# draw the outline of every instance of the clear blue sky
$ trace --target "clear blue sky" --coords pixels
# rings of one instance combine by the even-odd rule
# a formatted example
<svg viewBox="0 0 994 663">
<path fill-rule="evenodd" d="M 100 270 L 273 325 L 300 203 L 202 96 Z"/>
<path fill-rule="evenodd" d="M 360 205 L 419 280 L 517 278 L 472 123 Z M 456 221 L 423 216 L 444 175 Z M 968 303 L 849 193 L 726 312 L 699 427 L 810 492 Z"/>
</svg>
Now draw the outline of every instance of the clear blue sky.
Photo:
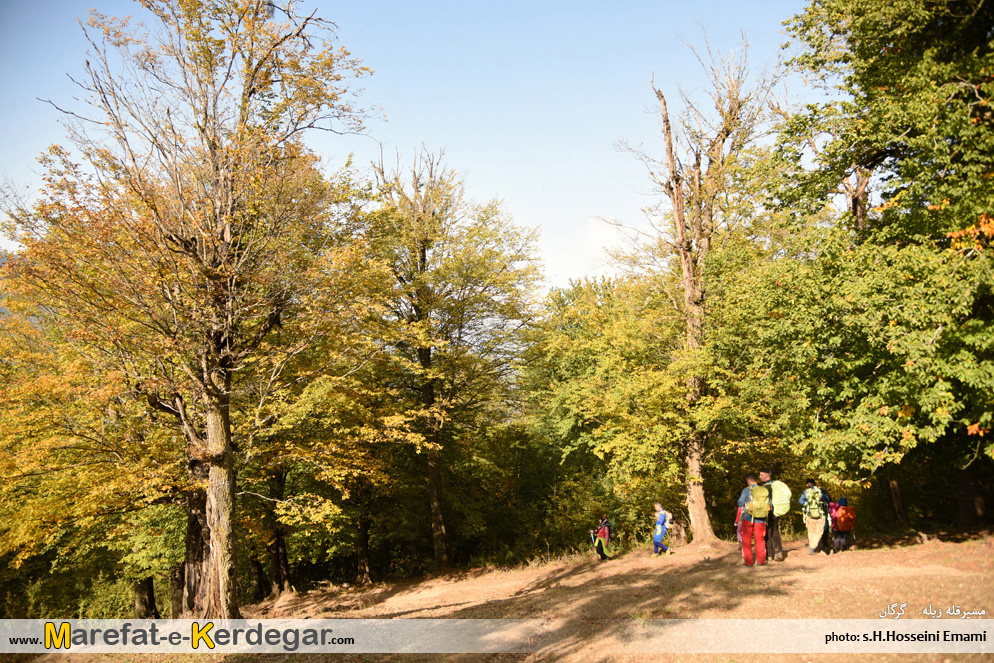
<svg viewBox="0 0 994 663">
<path fill-rule="evenodd" d="M 753 70 L 773 61 L 783 40 L 781 22 L 804 8 L 800 0 L 719 0 L 598 3 L 582 1 L 422 2 L 374 1 L 344 3 L 312 0 L 302 5 L 337 23 L 340 43 L 377 72 L 363 81 L 365 103 L 379 107 L 386 119 L 369 121 L 368 136 L 315 138 L 312 143 L 331 167 L 342 162 L 351 151 L 362 166 L 379 154 L 378 140 L 389 157 L 397 151 L 410 158 L 423 142 L 429 149 L 445 148 L 449 164 L 464 174 L 472 197 L 481 202 L 497 196 L 520 225 L 540 227 L 542 256 L 550 285 L 565 285 L 569 279 L 608 273 L 603 246 L 614 241 L 614 230 L 598 220 L 599 216 L 638 225 L 642 208 L 653 201 L 643 166 L 615 148 L 618 141 L 643 142 L 661 152 L 649 76 L 674 100 L 679 86 L 691 92 L 703 85 L 700 69 L 683 41 L 701 46 L 705 28 L 713 47 L 723 51 L 740 46 L 740 29 L 747 34 Z M 67 76 L 81 74 L 86 45 L 76 21 L 92 6 L 106 14 L 140 16 L 140 7 L 124 0 L 0 0 L 0 88 L 5 91 L 0 111 L 0 177 L 24 188 L 38 186 L 36 156 L 51 143 L 64 141 L 58 113 L 37 98 L 70 104 L 75 91 Z"/>
</svg>

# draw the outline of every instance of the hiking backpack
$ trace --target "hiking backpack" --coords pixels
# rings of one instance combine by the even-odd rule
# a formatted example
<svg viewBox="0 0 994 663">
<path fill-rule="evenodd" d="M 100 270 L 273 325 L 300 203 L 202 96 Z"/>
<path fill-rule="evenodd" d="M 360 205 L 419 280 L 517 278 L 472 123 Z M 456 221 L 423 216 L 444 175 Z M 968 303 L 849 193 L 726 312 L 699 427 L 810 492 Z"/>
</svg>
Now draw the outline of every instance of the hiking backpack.
<svg viewBox="0 0 994 663">
<path fill-rule="evenodd" d="M 835 520 L 835 526 L 838 531 L 843 532 L 849 532 L 853 530 L 855 518 L 855 512 L 853 508 L 848 506 L 840 506 L 838 509 Z"/>
<path fill-rule="evenodd" d="M 783 481 L 777 480 L 770 485 L 771 497 L 773 508 L 773 512 L 776 517 L 781 517 L 789 512 L 792 497 L 792 493 L 789 487 Z"/>
<path fill-rule="evenodd" d="M 663 535 L 672 528 L 675 522 L 673 514 L 664 510 L 662 513 L 664 514 L 662 523 L 657 522 L 654 536 Z"/>
<path fill-rule="evenodd" d="M 750 487 L 750 498 L 746 505 L 747 510 L 753 519 L 765 519 L 769 513 L 769 490 L 764 486 L 756 485 Z"/>
<path fill-rule="evenodd" d="M 804 513 L 810 517 L 815 518 L 820 518 L 825 516 L 825 510 L 822 501 L 822 492 L 820 488 L 816 486 L 805 490 L 806 502 Z"/>
</svg>

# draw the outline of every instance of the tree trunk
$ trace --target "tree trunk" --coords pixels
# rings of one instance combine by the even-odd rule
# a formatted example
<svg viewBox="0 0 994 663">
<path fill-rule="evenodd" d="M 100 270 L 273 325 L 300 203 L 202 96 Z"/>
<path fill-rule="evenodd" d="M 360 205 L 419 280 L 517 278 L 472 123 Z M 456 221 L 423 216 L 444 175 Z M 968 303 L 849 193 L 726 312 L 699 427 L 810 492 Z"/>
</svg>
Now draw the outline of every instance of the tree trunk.
<svg viewBox="0 0 994 663">
<path fill-rule="evenodd" d="M 195 613 L 196 603 L 201 587 L 201 577 L 208 551 L 209 539 L 206 517 L 206 493 L 199 489 L 194 489 L 187 496 L 188 519 L 185 540 L 185 555 L 181 577 L 183 582 L 181 608 L 183 614 L 190 616 Z M 206 478 L 206 469 L 201 462 L 193 460 L 190 463 L 189 472 L 191 480 L 196 482 Z"/>
<path fill-rule="evenodd" d="M 696 227 L 689 230 L 685 207 L 683 179 L 675 154 L 674 141 L 665 98 L 661 91 L 654 89 L 660 105 L 666 150 L 666 156 L 669 178 L 660 182 L 673 204 L 672 221 L 680 260 L 681 280 L 684 292 L 684 313 L 686 324 L 686 341 L 688 350 L 697 351 L 704 347 L 704 320 L 705 310 L 703 276 L 696 268 L 693 241 L 697 243 L 696 263 L 703 264 L 710 245 L 710 222 L 704 223 L 711 215 L 710 209 L 704 209 L 699 186 L 701 180 L 700 159 L 695 162 L 694 178 L 691 183 L 691 195 L 696 206 Z M 685 444 L 686 480 L 686 499 L 690 521 L 690 527 L 694 542 L 708 545 L 717 539 L 711 526 L 703 486 L 704 432 L 692 427 Z M 703 376 L 695 375 L 688 378 L 688 410 L 692 412 L 697 405 L 705 389 Z"/>
<path fill-rule="evenodd" d="M 268 549 L 271 570 L 270 574 L 269 595 L 274 597 L 293 590 L 290 580 L 290 571 L 286 546 L 286 533 L 284 525 L 278 521 L 274 506 L 275 502 L 267 502 L 265 507 L 267 515 L 266 519 L 270 525 L 271 537 Z M 285 470 L 277 470 L 276 474 L 272 475 L 269 480 L 269 495 L 272 500 L 284 500 L 287 474 Z"/>
<path fill-rule="evenodd" d="M 703 485 L 703 474 L 705 443 L 705 434 L 692 424 L 692 429 L 685 444 L 686 484 L 686 499 L 693 542 L 705 545 L 709 545 L 718 540 L 711 527 Z M 688 315 L 688 349 L 695 350 L 702 348 L 703 325 L 701 320 L 695 315 Z M 688 379 L 688 406 L 691 411 L 697 406 L 704 388 L 704 379 L 698 375 Z M 700 311 L 704 306 L 694 305 L 694 311 Z M 688 296 L 695 296 L 696 284 Z"/>
<path fill-rule="evenodd" d="M 848 209 L 855 219 L 857 229 L 861 231 L 866 230 L 868 218 L 868 188 L 872 170 L 860 167 L 855 167 L 851 180 L 847 179 L 843 181 L 842 188 L 846 196 Z"/>
<path fill-rule="evenodd" d="M 893 506 L 897 520 L 902 527 L 906 529 L 910 527 L 910 523 L 904 506 L 899 483 L 895 477 L 888 480 L 888 484 Z"/>
<path fill-rule="evenodd" d="M 368 513 L 362 508 L 357 520 L 357 565 L 356 582 L 358 585 L 371 584 L 371 579 L 369 553 L 369 529 L 370 525 Z"/>
<path fill-rule="evenodd" d="M 675 521 L 667 531 L 669 537 L 673 546 L 680 547 L 687 545 L 687 534 L 684 525 Z"/>
<path fill-rule="evenodd" d="M 273 532 L 273 536 L 269 548 L 269 554 L 271 566 L 270 585 L 270 596 L 278 596 L 283 593 L 294 591 L 290 579 L 290 571 L 286 547 L 285 531 L 279 525 Z"/>
<path fill-rule="evenodd" d="M 428 484 L 431 512 L 432 531 L 434 548 L 434 561 L 436 568 L 441 569 L 447 568 L 450 562 L 447 547 L 447 538 L 443 514 L 441 463 L 440 452 L 436 449 L 431 449 L 427 451 L 428 473 Z"/>
<path fill-rule="evenodd" d="M 962 528 L 974 528 L 979 526 L 984 522 L 986 514 L 986 505 L 981 486 L 972 465 L 964 469 L 957 484 L 958 525 Z"/>
<path fill-rule="evenodd" d="M 182 617 L 184 610 L 184 580 L 183 582 L 185 564 L 181 562 L 173 567 L 170 571 L 171 605 L 171 618 L 178 619 Z"/>
<path fill-rule="evenodd" d="M 356 507 L 355 522 L 357 535 L 356 540 L 356 585 L 362 585 L 371 584 L 371 568 L 369 554 L 369 547 L 372 503 L 373 499 L 373 488 L 370 481 L 365 476 L 359 476 L 353 481 L 350 493 L 351 501 Z"/>
<path fill-rule="evenodd" d="M 155 599 L 153 578 L 151 576 L 135 582 L 135 619 L 160 619 L 161 617 L 157 609 Z"/>
<path fill-rule="evenodd" d="M 442 494 L 442 482 L 439 427 L 432 419 L 427 422 L 428 432 L 426 436 L 433 447 L 427 450 L 427 480 L 429 496 L 434 553 L 434 563 L 437 570 L 449 567 L 449 558 L 447 546 L 447 536 L 444 521 Z M 433 380 L 428 380 L 422 386 L 422 403 L 429 412 L 435 405 L 435 384 Z M 432 348 L 418 348 L 418 356 L 420 365 L 427 370 L 432 367 Z"/>
<path fill-rule="evenodd" d="M 266 599 L 269 588 L 269 579 L 264 567 L 257 555 L 253 552 L 248 559 L 253 571 L 253 602 L 258 603 Z"/>
<path fill-rule="evenodd" d="M 694 431 L 686 447 L 686 462 L 687 466 L 686 483 L 686 498 L 691 531 L 694 543 L 709 545 L 717 540 L 711 525 L 703 488 L 703 452 L 704 446 L 700 431 Z"/>
<path fill-rule="evenodd" d="M 230 416 L 226 394 L 230 376 L 225 376 L 222 395 L 209 395 L 206 416 L 207 452 L 209 459 L 206 518 L 209 532 L 208 554 L 203 567 L 203 574 L 195 611 L 198 618 L 221 619 L 240 619 L 237 601 L 234 516 L 235 478 L 231 441 Z"/>
</svg>

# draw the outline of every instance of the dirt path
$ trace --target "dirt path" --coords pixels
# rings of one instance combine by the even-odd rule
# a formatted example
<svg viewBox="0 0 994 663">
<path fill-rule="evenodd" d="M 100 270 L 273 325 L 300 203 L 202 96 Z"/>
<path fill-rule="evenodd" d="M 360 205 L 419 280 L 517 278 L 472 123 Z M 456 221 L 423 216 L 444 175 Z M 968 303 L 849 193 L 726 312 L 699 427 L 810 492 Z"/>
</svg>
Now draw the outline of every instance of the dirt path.
<svg viewBox="0 0 994 663">
<path fill-rule="evenodd" d="M 781 663 L 826 662 L 841 658 L 823 655 L 690 655 L 616 656 L 611 653 L 631 619 L 688 618 L 878 618 L 881 609 L 894 602 L 908 602 L 907 618 L 924 618 L 920 611 L 928 604 L 945 607 L 953 604 L 994 615 L 994 538 L 988 535 L 956 543 L 933 541 L 923 544 L 850 551 L 840 555 L 807 555 L 801 543 L 789 544 L 787 561 L 751 568 L 742 566 L 740 549 L 727 542 L 711 549 L 684 548 L 672 557 L 654 558 L 645 550 L 603 563 L 590 556 L 507 570 L 476 570 L 413 582 L 360 589 L 325 588 L 243 608 L 245 618 L 545 618 L 559 623 L 555 647 L 538 655 L 333 655 L 329 654 L 152 656 L 148 655 L 44 655 L 31 663 L 187 663 L 315 663 L 319 661 L 495 661 L 634 661 L 657 660 L 705 663 L 750 661 L 766 657 Z M 991 662 L 990 655 L 859 655 L 845 658 L 858 661 Z"/>
<path fill-rule="evenodd" d="M 551 618 L 580 620 L 650 618 L 877 618 L 880 609 L 893 602 L 907 602 L 920 612 L 926 605 L 969 605 L 994 613 L 994 539 L 989 537 L 960 543 L 931 542 L 927 544 L 884 549 L 850 551 L 839 555 L 807 555 L 801 543 L 789 544 L 787 561 L 762 567 L 744 568 L 738 548 L 726 543 L 709 550 L 686 548 L 671 557 L 653 558 L 646 550 L 602 563 L 592 557 L 510 570 L 479 570 L 402 585 L 379 586 L 363 590 L 320 590 L 246 608 L 246 617 L 451 618 Z"/>
</svg>

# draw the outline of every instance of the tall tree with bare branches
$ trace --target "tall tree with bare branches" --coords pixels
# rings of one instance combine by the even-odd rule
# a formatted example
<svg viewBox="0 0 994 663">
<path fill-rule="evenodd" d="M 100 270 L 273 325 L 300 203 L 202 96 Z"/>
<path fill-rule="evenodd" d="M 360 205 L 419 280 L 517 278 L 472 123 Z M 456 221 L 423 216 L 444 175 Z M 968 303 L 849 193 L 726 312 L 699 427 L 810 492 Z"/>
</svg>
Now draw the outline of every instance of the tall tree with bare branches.
<svg viewBox="0 0 994 663">
<path fill-rule="evenodd" d="M 708 59 L 699 58 L 709 80 L 710 108 L 699 105 L 684 94 L 684 111 L 677 126 L 672 122 L 666 97 L 653 80 L 652 87 L 657 102 L 665 151 L 662 159 L 655 158 L 642 148 L 628 148 L 648 166 L 652 180 L 664 196 L 666 204 L 656 207 L 650 217 L 651 229 L 647 248 L 656 265 L 679 274 L 680 295 L 672 293 L 670 298 L 685 320 L 685 349 L 698 358 L 706 346 L 707 332 L 705 325 L 708 290 L 706 265 L 715 241 L 726 226 L 735 221 L 739 193 L 732 186 L 733 177 L 745 152 L 755 141 L 771 84 L 769 80 L 750 85 L 744 43 L 742 53 L 720 56 L 707 49 Z M 703 483 L 705 456 L 709 441 L 708 427 L 694 418 L 695 410 L 709 388 L 700 364 L 685 378 L 691 425 L 683 445 L 686 499 L 694 540 L 705 544 L 715 539 L 708 512 Z"/>
</svg>

